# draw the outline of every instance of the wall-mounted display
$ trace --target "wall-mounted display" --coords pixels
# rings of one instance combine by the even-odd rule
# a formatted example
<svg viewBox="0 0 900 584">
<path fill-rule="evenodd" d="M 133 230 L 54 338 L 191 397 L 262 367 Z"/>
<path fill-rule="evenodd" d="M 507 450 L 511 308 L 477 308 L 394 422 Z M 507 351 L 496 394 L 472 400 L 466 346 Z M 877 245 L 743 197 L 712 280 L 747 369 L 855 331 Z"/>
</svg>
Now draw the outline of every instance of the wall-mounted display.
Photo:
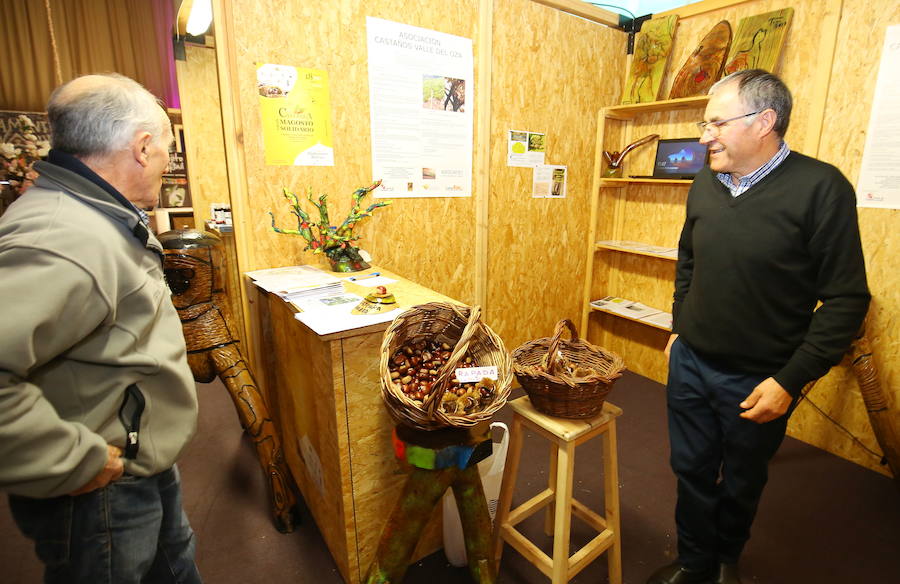
<svg viewBox="0 0 900 584">
<path fill-rule="evenodd" d="M 652 19 L 644 23 L 640 33 L 636 37 L 634 54 L 623 94 L 622 104 L 635 104 L 656 101 L 659 97 L 662 81 L 669 58 L 678 20 L 678 15 L 671 15 L 666 17 Z"/>
<path fill-rule="evenodd" d="M 793 7 L 743 18 L 738 23 L 737 31 L 732 44 L 724 71 L 724 75 L 747 69 L 762 69 L 773 72 L 781 52 L 793 14 Z"/>
<path fill-rule="evenodd" d="M 706 94 L 709 89 L 721 76 L 732 38 L 732 30 L 728 21 L 723 20 L 716 24 L 703 38 L 697 47 L 687 59 L 674 80 L 669 96 L 670 99 L 689 97 Z"/>
</svg>

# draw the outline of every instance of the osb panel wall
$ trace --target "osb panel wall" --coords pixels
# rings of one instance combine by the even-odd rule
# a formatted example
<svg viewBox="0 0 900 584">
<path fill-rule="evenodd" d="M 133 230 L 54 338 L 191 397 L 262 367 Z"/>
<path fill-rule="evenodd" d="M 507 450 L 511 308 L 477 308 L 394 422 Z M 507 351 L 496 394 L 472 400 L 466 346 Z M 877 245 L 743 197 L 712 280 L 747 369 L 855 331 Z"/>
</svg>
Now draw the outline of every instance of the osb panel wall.
<svg viewBox="0 0 900 584">
<path fill-rule="evenodd" d="M 599 108 L 619 100 L 625 55 L 625 34 L 527 0 L 495 1 L 492 84 L 490 233 L 488 275 L 488 322 L 512 351 L 524 341 L 552 334 L 555 323 L 563 317 L 579 322 L 584 276 L 584 248 L 587 237 L 596 131 L 596 115 Z M 546 132 L 546 162 L 569 167 L 566 199 L 531 199 L 532 170 L 506 166 L 508 129 Z"/>
<path fill-rule="evenodd" d="M 844 2 L 831 85 L 829 90 L 819 157 L 839 167 L 855 186 L 858 179 L 886 26 L 900 24 L 900 4 L 892 0 L 876 0 L 866 3 Z M 900 359 L 900 289 L 897 262 L 900 252 L 898 233 L 900 210 L 862 208 L 858 210 L 870 290 L 873 297 L 867 324 L 875 363 L 896 423 L 900 425 Z M 873 435 L 857 384 L 845 363 L 819 382 L 809 395 L 812 402 L 845 427 L 864 444 L 865 448 L 855 443 L 808 404 L 802 404 L 792 418 L 790 429 L 792 435 L 868 467 L 889 474 L 879 462 L 881 451 Z"/>
<path fill-rule="evenodd" d="M 233 27 L 238 58 L 236 80 L 239 85 L 249 199 L 246 217 L 236 217 L 250 246 L 245 270 L 321 261 L 301 251 L 305 243 L 300 237 L 272 233 L 268 211 L 273 210 L 281 227 L 297 227 L 281 194 L 282 186 L 302 194 L 311 186 L 315 193 L 328 193 L 331 218 L 342 219 L 350 208 L 350 192 L 371 182 L 371 145 L 366 32 L 366 16 L 372 16 L 473 39 L 477 38 L 477 0 L 446 2 L 431 1 L 410 3 L 403 0 L 376 0 L 364 3 L 356 0 L 329 0 L 270 2 L 236 0 L 232 3 L 234 18 Z M 399 199 L 358 226 L 362 247 L 368 250 L 376 263 L 453 298 L 469 302 L 474 301 L 474 198 L 444 198 L 436 199 Z M 335 166 L 331 167 L 265 166 L 256 87 L 256 63 L 272 63 L 327 70 L 329 77 Z"/>
</svg>

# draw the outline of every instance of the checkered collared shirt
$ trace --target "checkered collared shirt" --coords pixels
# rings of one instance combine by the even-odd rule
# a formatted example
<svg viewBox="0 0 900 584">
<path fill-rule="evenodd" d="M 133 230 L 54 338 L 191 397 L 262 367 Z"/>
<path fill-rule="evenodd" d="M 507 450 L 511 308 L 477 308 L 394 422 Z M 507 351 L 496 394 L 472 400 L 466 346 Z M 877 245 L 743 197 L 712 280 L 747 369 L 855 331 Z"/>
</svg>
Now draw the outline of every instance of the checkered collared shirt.
<svg viewBox="0 0 900 584">
<path fill-rule="evenodd" d="M 737 186 L 733 182 L 730 173 L 717 173 L 717 179 L 728 188 L 731 193 L 732 197 L 737 197 L 745 192 L 751 187 L 760 181 L 785 160 L 790 151 L 786 143 L 782 141 L 780 148 L 776 154 L 768 161 L 760 167 L 752 172 L 739 179 Z"/>
<path fill-rule="evenodd" d="M 142 209 L 138 207 L 132 203 L 132 206 L 138 214 L 140 219 L 144 225 L 149 227 L 150 218 L 147 212 Z"/>
</svg>

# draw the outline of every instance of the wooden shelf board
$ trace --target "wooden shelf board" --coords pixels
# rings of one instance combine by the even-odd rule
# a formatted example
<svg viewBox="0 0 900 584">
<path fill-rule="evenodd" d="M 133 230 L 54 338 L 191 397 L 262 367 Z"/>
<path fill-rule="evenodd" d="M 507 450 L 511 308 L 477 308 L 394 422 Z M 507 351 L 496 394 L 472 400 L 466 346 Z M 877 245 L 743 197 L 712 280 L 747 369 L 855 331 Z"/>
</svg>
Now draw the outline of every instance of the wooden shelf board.
<svg viewBox="0 0 900 584">
<path fill-rule="evenodd" d="M 635 104 L 623 105 L 607 107 L 603 111 L 605 116 L 615 119 L 628 119 L 636 115 L 641 114 L 672 111 L 677 110 L 698 109 L 704 107 L 709 100 L 709 96 L 697 96 L 692 97 Z"/>
<path fill-rule="evenodd" d="M 662 179 L 644 178 L 640 179 L 634 178 L 623 178 L 619 179 L 607 178 L 605 179 L 601 179 L 600 186 L 603 187 L 621 187 L 630 184 L 645 184 L 668 185 L 677 185 L 690 186 L 694 180 L 672 179 Z"/>
<path fill-rule="evenodd" d="M 678 258 L 667 255 L 644 251 L 635 250 L 628 247 L 606 244 L 596 243 L 596 249 L 601 250 L 609 250 L 631 254 L 652 257 L 669 261 L 676 261 Z"/>
<path fill-rule="evenodd" d="M 658 325 L 654 323 L 630 317 L 608 310 L 596 307 L 597 306 L 590 305 L 591 311 L 603 313 L 622 319 L 667 332 L 671 332 L 671 328 Z"/>
</svg>

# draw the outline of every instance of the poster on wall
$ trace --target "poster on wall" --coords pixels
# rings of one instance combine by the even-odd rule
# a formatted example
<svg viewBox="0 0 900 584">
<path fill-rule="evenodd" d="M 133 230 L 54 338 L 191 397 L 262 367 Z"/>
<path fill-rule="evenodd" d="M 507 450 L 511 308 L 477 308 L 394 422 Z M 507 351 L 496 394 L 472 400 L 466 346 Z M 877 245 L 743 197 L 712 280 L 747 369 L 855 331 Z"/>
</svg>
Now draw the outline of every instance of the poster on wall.
<svg viewBox="0 0 900 584">
<path fill-rule="evenodd" d="M 327 71 L 274 64 L 257 64 L 257 78 L 258 98 L 262 124 L 266 165 L 311 166 L 334 166 L 330 104 L 329 80 Z"/>
<path fill-rule="evenodd" d="M 532 198 L 565 198 L 567 189 L 567 167 L 562 165 L 546 165 L 543 164 L 534 166 L 533 175 Z"/>
<path fill-rule="evenodd" d="M 524 131 L 508 130 L 508 151 L 507 166 L 514 167 L 533 167 L 544 164 L 545 158 L 545 134 L 541 133 Z"/>
<path fill-rule="evenodd" d="M 368 64 L 373 178 L 383 180 L 382 187 L 372 194 L 377 197 L 471 197 L 473 146 L 473 84 L 474 76 L 472 43 L 470 39 L 367 16 Z"/>
<path fill-rule="evenodd" d="M 900 170 L 897 163 L 900 158 L 900 112 L 896 106 L 900 101 L 900 24 L 887 27 L 875 89 L 857 188 L 858 205 L 862 207 L 873 207 L 895 209 L 900 208 Z"/>
</svg>

